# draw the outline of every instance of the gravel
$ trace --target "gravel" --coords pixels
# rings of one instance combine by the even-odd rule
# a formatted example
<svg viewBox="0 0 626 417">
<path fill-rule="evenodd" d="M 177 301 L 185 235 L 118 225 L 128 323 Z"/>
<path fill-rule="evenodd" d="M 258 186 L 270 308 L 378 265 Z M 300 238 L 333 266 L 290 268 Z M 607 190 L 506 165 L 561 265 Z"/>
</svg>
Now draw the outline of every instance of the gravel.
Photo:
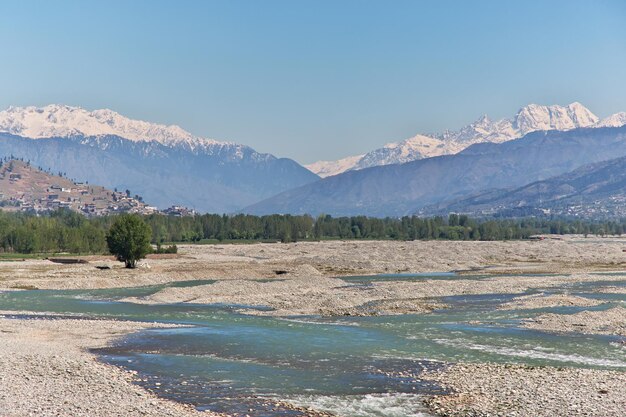
<svg viewBox="0 0 626 417">
<path fill-rule="evenodd" d="M 574 314 L 556 314 L 550 313 L 541 315 L 532 319 L 525 320 L 523 327 L 539 330 L 557 332 L 575 332 L 591 334 L 601 334 L 626 336 L 626 308 L 620 307 L 615 307 L 607 310 L 597 311 L 584 311 Z"/>
<path fill-rule="evenodd" d="M 148 323 L 132 323 L 102 320 L 46 319 L 29 320 L 0 318 L 0 415 L 5 416 L 172 416 L 215 416 L 216 414 L 196 411 L 193 407 L 164 400 L 134 384 L 135 374 L 98 362 L 95 357 L 86 351 L 90 348 L 102 347 L 112 339 L 133 331 L 156 326 Z"/>
<path fill-rule="evenodd" d="M 456 364 L 441 373 L 422 375 L 423 378 L 437 381 L 453 392 L 449 395 L 433 396 L 425 401 L 433 413 L 442 416 L 544 416 L 548 417 L 601 416 L 612 417 L 623 416 L 626 409 L 626 372 L 585 369 L 486 364 Z"/>
<path fill-rule="evenodd" d="M 566 306 L 573 306 L 586 307 L 600 305 L 605 301 L 566 294 L 557 294 L 547 295 L 543 293 L 540 294 L 526 295 L 524 296 L 516 297 L 510 302 L 498 306 L 498 309 L 505 310 L 532 309 L 537 309 L 549 307 Z"/>
</svg>

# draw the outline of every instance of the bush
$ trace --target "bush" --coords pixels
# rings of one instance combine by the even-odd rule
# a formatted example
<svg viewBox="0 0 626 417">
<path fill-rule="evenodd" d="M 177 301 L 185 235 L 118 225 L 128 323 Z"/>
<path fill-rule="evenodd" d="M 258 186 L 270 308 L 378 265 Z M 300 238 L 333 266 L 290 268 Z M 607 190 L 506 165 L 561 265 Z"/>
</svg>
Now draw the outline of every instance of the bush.
<svg viewBox="0 0 626 417">
<path fill-rule="evenodd" d="M 164 247 L 159 243 L 156 244 L 156 249 L 152 251 L 154 252 L 152 253 L 159 254 L 176 254 L 177 252 L 177 248 L 176 244 Z"/>
</svg>

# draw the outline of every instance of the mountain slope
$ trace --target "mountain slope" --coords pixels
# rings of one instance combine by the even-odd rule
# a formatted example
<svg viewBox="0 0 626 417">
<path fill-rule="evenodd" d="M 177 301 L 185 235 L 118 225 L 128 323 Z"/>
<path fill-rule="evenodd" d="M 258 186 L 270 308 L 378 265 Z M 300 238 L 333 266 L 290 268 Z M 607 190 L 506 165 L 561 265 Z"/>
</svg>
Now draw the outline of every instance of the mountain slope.
<svg viewBox="0 0 626 417">
<path fill-rule="evenodd" d="M 536 211 L 583 216 L 598 217 L 599 212 L 608 216 L 622 216 L 626 214 L 626 156 L 610 160 L 586 165 L 571 172 L 513 189 L 499 189 L 477 194 L 468 198 L 442 204 L 424 209 L 421 214 L 465 213 L 475 215 L 484 215 L 500 213 L 516 213 Z"/>
<path fill-rule="evenodd" d="M 520 186 L 567 172 L 587 164 L 626 155 L 626 127 L 614 128 L 590 128 L 565 131 L 532 132 L 520 139 L 500 143 L 483 143 L 474 145 L 457 154 L 424 159 L 403 164 L 376 167 L 355 171 L 349 171 L 278 195 L 249 207 L 244 211 L 254 213 L 299 213 L 343 215 L 364 214 L 378 216 L 396 216 L 412 213 L 425 206 L 454 198 L 460 198 L 487 189 Z"/>
<path fill-rule="evenodd" d="M 531 104 L 520 109 L 513 118 L 493 121 L 485 115 L 474 122 L 457 131 L 446 131 L 440 134 L 417 135 L 404 141 L 388 144 L 383 147 L 370 152 L 361 157 L 348 157 L 336 162 L 326 161 L 320 170 L 320 163 L 306 165 L 311 170 L 324 178 L 330 171 L 333 175 L 350 170 L 362 169 L 375 166 L 403 163 L 435 156 L 455 154 L 473 144 L 486 142 L 499 143 L 519 138 L 533 131 L 552 130 L 567 130 L 583 127 L 618 127 L 626 124 L 626 114 L 619 113 L 601 121 L 589 110 L 580 103 L 575 102 L 565 106 L 544 106 Z M 355 161 L 351 164 L 346 162 Z"/>
<path fill-rule="evenodd" d="M 153 141 L 170 146 L 185 144 L 189 147 L 200 144 L 210 145 L 221 143 L 214 140 L 197 137 L 175 125 L 170 126 L 129 119 L 109 109 L 104 109 L 89 111 L 82 108 L 63 105 L 52 104 L 41 108 L 32 106 L 26 107 L 12 107 L 0 112 L 0 132 L 36 139 L 55 137 L 90 136 L 107 135 L 119 136 L 132 141 Z"/>
<path fill-rule="evenodd" d="M 319 178 L 292 160 L 259 153 L 247 146 L 196 137 L 175 126 L 166 126 L 131 120 L 108 110 L 89 112 L 83 109 L 64 106 L 48 106 L 44 108 L 12 108 L 0 114 L 0 135 L 0 156 L 15 155 L 47 169 L 66 172 L 71 177 L 80 178 L 111 188 L 128 189 L 143 196 L 152 203 L 162 208 L 172 205 L 184 205 L 208 212 L 230 212 L 285 190 L 315 181 Z M 33 138 L 20 136 L 15 133 L 32 135 Z"/>
</svg>

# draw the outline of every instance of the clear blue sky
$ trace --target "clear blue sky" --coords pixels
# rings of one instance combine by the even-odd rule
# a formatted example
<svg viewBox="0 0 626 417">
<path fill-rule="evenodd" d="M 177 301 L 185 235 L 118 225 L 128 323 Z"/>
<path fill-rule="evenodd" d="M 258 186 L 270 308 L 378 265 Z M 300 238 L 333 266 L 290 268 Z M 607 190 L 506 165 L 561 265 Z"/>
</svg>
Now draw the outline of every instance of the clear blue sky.
<svg viewBox="0 0 626 417">
<path fill-rule="evenodd" d="M 339 0 L 317 1 L 230 0 L 218 1 L 34 1 L 22 0 L 0 2 L 0 107 L 62 103 L 90 108 L 110 108 L 130 117 L 180 126 L 198 135 L 248 144 L 261 151 L 294 158 L 304 163 L 368 151 L 390 141 L 403 139 L 416 133 L 458 128 L 485 113 L 495 118 L 512 116 L 519 107 L 528 103 L 559 104 L 580 101 L 600 116 L 626 110 L 626 1 L 391 1 Z"/>
</svg>

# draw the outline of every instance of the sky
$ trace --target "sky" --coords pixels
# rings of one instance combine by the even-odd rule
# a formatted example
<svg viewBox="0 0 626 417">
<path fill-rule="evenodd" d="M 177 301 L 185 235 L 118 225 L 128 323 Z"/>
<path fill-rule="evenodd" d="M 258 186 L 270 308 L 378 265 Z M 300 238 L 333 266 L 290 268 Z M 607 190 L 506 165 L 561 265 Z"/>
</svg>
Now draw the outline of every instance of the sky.
<svg viewBox="0 0 626 417">
<path fill-rule="evenodd" d="M 415 134 L 457 129 L 486 113 L 493 118 L 511 117 L 524 104 L 567 104 L 577 100 L 602 117 L 626 109 L 626 1 L 533 1 L 513 2 L 489 0 L 462 1 L 274 0 L 173 1 L 148 0 L 66 1 L 0 1 L 0 108 L 56 103 L 79 106 L 89 109 L 109 108 L 129 117 L 167 124 L 176 124 L 200 136 L 243 143 L 261 151 L 307 163 L 362 153 Z"/>
</svg>

